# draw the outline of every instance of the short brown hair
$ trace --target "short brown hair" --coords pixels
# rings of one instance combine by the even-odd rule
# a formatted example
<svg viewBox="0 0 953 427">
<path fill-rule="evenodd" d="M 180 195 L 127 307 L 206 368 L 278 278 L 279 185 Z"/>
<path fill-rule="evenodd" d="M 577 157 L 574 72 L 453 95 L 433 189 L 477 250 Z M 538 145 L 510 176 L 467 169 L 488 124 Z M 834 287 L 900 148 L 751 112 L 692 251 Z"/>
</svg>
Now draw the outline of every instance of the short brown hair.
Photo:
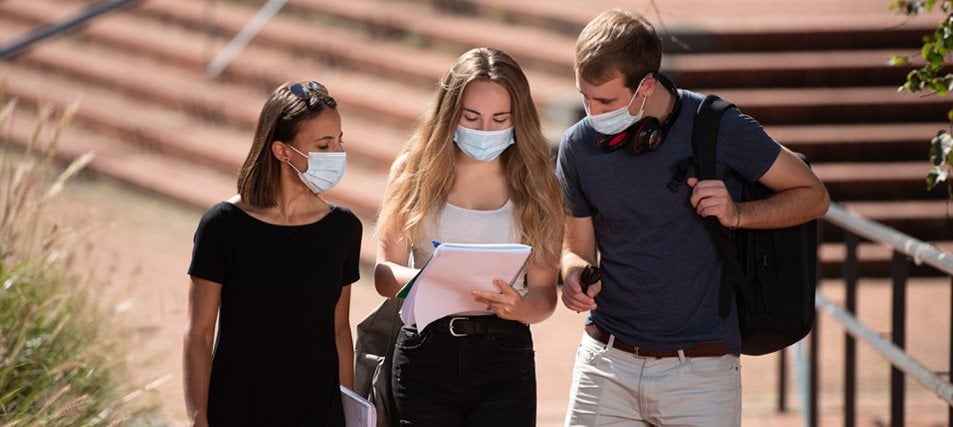
<svg viewBox="0 0 953 427">
<path fill-rule="evenodd" d="M 575 68 L 581 78 L 586 81 L 598 85 L 610 80 L 616 71 L 624 76 L 626 86 L 634 90 L 643 77 L 649 74 L 657 75 L 661 64 L 661 41 L 651 23 L 642 15 L 631 11 L 618 9 L 603 12 L 587 24 L 578 37 L 575 48 Z"/>
</svg>

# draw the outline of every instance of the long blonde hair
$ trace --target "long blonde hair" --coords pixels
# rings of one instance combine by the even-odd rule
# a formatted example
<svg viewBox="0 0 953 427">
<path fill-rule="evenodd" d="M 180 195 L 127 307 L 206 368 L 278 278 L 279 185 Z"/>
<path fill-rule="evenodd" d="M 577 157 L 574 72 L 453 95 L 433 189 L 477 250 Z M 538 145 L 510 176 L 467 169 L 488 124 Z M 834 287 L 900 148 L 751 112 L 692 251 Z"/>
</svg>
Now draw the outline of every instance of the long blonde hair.
<svg viewBox="0 0 953 427">
<path fill-rule="evenodd" d="M 523 242 L 534 247 L 531 263 L 551 267 L 558 265 L 563 232 L 563 206 L 561 190 L 554 173 L 554 164 L 550 148 L 541 132 L 539 118 L 526 77 L 514 59 L 502 51 L 490 48 L 477 48 L 464 53 L 441 79 L 430 109 L 423 115 L 414 132 L 391 169 L 388 188 L 383 200 L 377 224 L 377 234 L 379 238 L 411 245 L 416 242 L 424 222 L 430 213 L 441 210 L 454 183 L 456 146 L 452 139 L 462 111 L 462 93 L 471 81 L 491 81 L 502 85 L 510 95 L 515 143 L 501 154 L 510 197 L 514 204 L 514 221 Z"/>
</svg>

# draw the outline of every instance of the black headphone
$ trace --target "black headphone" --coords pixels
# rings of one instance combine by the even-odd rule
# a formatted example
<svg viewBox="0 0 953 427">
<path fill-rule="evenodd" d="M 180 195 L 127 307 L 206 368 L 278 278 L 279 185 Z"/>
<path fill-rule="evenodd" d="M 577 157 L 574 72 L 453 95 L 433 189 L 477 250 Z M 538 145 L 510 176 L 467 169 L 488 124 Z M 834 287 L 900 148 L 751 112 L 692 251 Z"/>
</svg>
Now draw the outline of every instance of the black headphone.
<svg viewBox="0 0 953 427">
<path fill-rule="evenodd" d="M 667 130 L 674 124 L 680 111 L 680 96 L 674 84 L 662 74 L 657 74 L 656 78 L 675 98 L 673 109 L 664 123 L 660 123 L 659 118 L 648 116 L 644 117 L 620 133 L 613 135 L 600 134 L 597 140 L 598 146 L 607 153 L 616 151 L 631 144 L 633 152 L 637 155 L 656 150 L 664 140 Z"/>
</svg>

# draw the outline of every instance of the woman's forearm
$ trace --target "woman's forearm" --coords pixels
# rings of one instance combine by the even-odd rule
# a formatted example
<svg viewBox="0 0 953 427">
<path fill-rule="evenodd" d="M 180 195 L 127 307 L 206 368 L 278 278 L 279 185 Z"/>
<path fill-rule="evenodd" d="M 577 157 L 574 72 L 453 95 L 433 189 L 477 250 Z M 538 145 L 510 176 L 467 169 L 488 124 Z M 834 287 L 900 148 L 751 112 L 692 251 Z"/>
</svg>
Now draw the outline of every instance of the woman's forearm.
<svg viewBox="0 0 953 427">
<path fill-rule="evenodd" d="M 212 339 L 196 336 L 190 332 L 186 332 L 183 348 L 183 381 L 186 409 L 190 425 L 199 426 L 207 426 L 207 411 L 208 395 L 211 372 Z"/>
</svg>

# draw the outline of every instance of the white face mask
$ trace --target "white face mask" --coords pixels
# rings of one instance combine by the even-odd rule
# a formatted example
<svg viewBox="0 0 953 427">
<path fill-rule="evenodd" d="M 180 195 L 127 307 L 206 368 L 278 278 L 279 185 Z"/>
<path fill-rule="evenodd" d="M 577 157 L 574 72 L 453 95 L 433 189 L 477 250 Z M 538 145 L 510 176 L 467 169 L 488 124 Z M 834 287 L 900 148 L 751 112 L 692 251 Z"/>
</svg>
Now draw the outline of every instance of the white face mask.
<svg viewBox="0 0 953 427">
<path fill-rule="evenodd" d="M 454 135 L 454 140 L 458 147 L 465 153 L 472 158 L 479 161 L 491 161 L 497 157 L 507 148 L 514 143 L 513 132 L 514 134 L 514 127 L 496 131 L 483 131 L 467 128 L 461 125 L 458 125 Z"/>
<path fill-rule="evenodd" d="M 346 162 L 346 152 L 310 152 L 306 155 L 290 145 L 288 145 L 292 150 L 308 159 L 308 167 L 306 171 L 300 171 L 289 161 L 287 162 L 298 174 L 303 183 L 314 193 L 322 193 L 327 191 L 334 187 L 340 180 L 344 173 Z"/>
<path fill-rule="evenodd" d="M 644 77 L 637 87 L 635 92 L 627 105 L 619 109 L 594 115 L 590 114 L 588 104 L 584 101 L 584 108 L 589 116 L 590 122 L 594 129 L 598 132 L 605 135 L 614 135 L 620 133 L 641 119 L 643 114 L 647 97 L 644 97 L 642 104 L 637 114 L 633 117 L 629 112 L 629 108 L 637 95 L 642 83 L 645 79 Z"/>
</svg>

